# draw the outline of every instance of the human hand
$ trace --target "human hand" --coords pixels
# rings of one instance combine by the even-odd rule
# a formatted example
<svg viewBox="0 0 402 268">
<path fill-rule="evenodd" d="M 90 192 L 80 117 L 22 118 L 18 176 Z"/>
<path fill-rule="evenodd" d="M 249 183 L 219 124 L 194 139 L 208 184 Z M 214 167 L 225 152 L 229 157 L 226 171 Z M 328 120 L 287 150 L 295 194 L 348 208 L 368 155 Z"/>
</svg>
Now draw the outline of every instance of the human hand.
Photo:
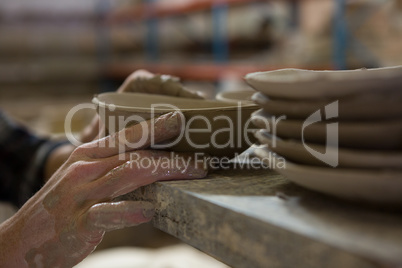
<svg viewBox="0 0 402 268">
<path fill-rule="evenodd" d="M 200 99 L 203 99 L 202 95 L 198 92 L 193 92 L 183 87 L 183 85 L 179 82 L 179 78 L 168 75 L 156 75 L 145 70 L 138 70 L 131 74 L 126 79 L 116 92 L 131 92 L 153 94 L 167 95 L 171 96 Z"/>
<path fill-rule="evenodd" d="M 192 92 L 184 88 L 180 83 L 178 78 L 166 75 L 156 75 L 145 70 L 137 70 L 127 77 L 123 84 L 118 88 L 117 93 L 128 92 L 133 92 L 153 94 L 159 94 L 182 97 L 203 99 L 203 98 L 199 92 Z M 72 144 L 66 144 L 57 148 L 51 153 L 45 166 L 45 181 L 66 161 L 75 148 Z M 95 139 L 103 138 L 106 133 L 105 127 L 100 120 L 99 116 L 96 114 L 90 124 L 86 127 L 83 130 L 80 134 L 79 141 L 86 143 L 93 141 Z"/>
<path fill-rule="evenodd" d="M 190 98 L 203 99 L 202 95 L 198 92 L 192 92 L 183 87 L 178 78 L 167 75 L 156 75 L 145 70 L 137 70 L 128 76 L 123 83 L 117 90 L 118 93 L 129 92 L 166 95 L 180 97 Z M 103 137 L 105 132 L 105 128 L 100 121 L 98 115 L 96 115 L 90 124 L 84 129 L 80 135 L 80 141 L 84 143 L 92 141 L 96 138 Z"/>
<path fill-rule="evenodd" d="M 0 263 L 6 267 L 71 267 L 79 262 L 92 252 L 101 241 L 105 232 L 111 230 L 139 224 L 150 220 L 153 214 L 153 207 L 152 203 L 130 201 L 112 202 L 114 198 L 132 191 L 141 186 L 149 184 L 158 180 L 201 178 L 207 175 L 203 163 L 196 163 L 194 158 L 187 167 L 179 166 L 168 152 L 143 150 L 149 146 L 152 139 L 157 143 L 177 136 L 181 132 L 182 123 L 179 113 L 175 112 L 161 116 L 152 123 L 156 132 L 152 133 L 151 123 L 136 125 L 96 141 L 79 146 L 70 157 L 40 190 L 11 218 L 0 226 Z M 138 157 L 151 159 L 170 159 L 170 165 L 158 165 L 153 161 L 150 166 L 144 166 L 132 165 L 133 161 L 129 155 L 133 153 Z M 134 148 L 129 147 L 142 139 L 144 133 L 148 133 L 143 143 Z M 178 154 L 174 157 L 188 157 L 184 154 Z"/>
</svg>

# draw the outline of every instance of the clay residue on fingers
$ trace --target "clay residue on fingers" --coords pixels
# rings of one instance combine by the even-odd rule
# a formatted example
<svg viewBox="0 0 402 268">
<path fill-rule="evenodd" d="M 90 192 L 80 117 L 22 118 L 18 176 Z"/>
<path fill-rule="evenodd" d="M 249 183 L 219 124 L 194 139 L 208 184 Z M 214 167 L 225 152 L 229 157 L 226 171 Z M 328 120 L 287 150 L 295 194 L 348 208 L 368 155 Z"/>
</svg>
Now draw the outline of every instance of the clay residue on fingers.
<svg viewBox="0 0 402 268">
<path fill-rule="evenodd" d="M 150 220 L 154 213 L 154 208 L 153 204 L 148 202 L 128 201 L 119 201 L 121 202 L 109 203 L 103 203 L 97 204 L 91 207 L 87 216 L 91 226 L 98 229 L 109 231 L 126 227 L 138 225 L 142 223 Z"/>
<path fill-rule="evenodd" d="M 164 160 L 160 162 L 159 166 L 153 172 L 153 176 L 163 180 L 164 179 L 182 179 L 189 178 L 187 179 L 194 178 L 204 178 L 208 173 L 207 167 L 204 163 L 199 161 L 197 162 L 191 158 L 187 158 L 185 155 L 181 155 L 177 157 L 172 157 L 168 159 L 164 159 Z"/>
<path fill-rule="evenodd" d="M 153 131 L 151 131 L 153 138 L 156 143 L 166 140 L 170 138 L 173 138 L 180 134 L 181 129 L 182 131 L 182 126 L 184 122 L 184 117 L 181 113 L 176 111 L 176 112 L 166 114 L 159 117 L 154 120 L 153 125 Z"/>
<path fill-rule="evenodd" d="M 182 84 L 178 82 L 171 79 L 165 79 L 164 83 L 162 83 L 162 90 L 161 90 L 164 94 L 172 96 L 179 96 L 181 91 L 183 90 Z"/>
</svg>

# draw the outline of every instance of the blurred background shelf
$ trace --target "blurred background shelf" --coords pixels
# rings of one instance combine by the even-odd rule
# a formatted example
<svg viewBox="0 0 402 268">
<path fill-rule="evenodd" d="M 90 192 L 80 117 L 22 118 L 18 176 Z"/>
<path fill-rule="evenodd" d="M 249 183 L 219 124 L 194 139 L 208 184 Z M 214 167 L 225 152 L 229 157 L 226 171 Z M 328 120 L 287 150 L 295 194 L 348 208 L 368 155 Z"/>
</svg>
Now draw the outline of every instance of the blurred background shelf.
<svg viewBox="0 0 402 268">
<path fill-rule="evenodd" d="M 207 11 L 211 9 L 215 6 L 221 6 L 223 5 L 230 6 L 242 4 L 249 4 L 255 2 L 266 2 L 267 0 L 196 0 L 191 1 L 173 2 L 174 3 L 165 2 L 159 3 L 152 1 L 148 1 L 148 3 L 138 5 L 134 7 L 119 9 L 107 15 L 108 21 L 112 23 L 117 22 L 124 22 L 136 20 L 141 20 L 151 18 L 159 18 L 171 16 L 181 15 L 185 15 L 188 13 L 203 11 Z"/>
<path fill-rule="evenodd" d="M 94 94 L 105 91 L 115 90 L 129 73 L 137 69 L 148 69 L 153 72 L 172 74 L 180 77 L 186 86 L 202 90 L 210 97 L 222 90 L 230 90 L 233 81 L 240 85 L 245 73 L 290 67 L 316 69 L 376 67 L 402 64 L 402 3 L 396 0 L 249 0 L 86 0 L 55 1 L 47 0 L 1 0 L 0 5 L 0 103 L 17 102 L 23 97 L 32 98 L 32 103 L 44 97 L 72 95 L 88 100 Z"/>
<path fill-rule="evenodd" d="M 227 74 L 237 77 L 243 78 L 247 73 L 256 72 L 263 70 L 267 71 L 285 68 L 284 66 L 273 66 L 257 65 L 248 63 L 244 64 L 240 63 L 236 64 L 228 64 L 204 63 L 206 64 L 198 63 L 191 64 L 187 63 L 174 64 L 170 63 L 146 63 L 126 64 L 118 63 L 116 64 L 111 64 L 106 67 L 103 74 L 108 77 L 116 78 L 117 79 L 126 77 L 135 70 L 143 68 L 155 73 L 161 73 L 176 76 L 185 80 L 207 81 L 212 82 L 217 81 L 222 78 Z M 331 66 L 311 66 L 312 69 L 317 70 L 322 70 L 329 69 Z M 301 68 L 301 66 L 286 66 L 286 68 Z"/>
</svg>

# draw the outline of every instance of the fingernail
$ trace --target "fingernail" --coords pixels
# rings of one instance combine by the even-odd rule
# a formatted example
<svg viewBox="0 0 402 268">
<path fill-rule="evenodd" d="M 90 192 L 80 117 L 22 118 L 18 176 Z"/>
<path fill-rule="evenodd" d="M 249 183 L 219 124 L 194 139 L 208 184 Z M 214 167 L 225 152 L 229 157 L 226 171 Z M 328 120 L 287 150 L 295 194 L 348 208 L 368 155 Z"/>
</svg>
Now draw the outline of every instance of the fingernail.
<svg viewBox="0 0 402 268">
<path fill-rule="evenodd" d="M 185 172 L 193 178 L 203 178 L 207 176 L 208 172 L 207 166 L 204 161 L 196 161 L 198 162 L 194 162 L 189 166 L 187 171 Z"/>
<path fill-rule="evenodd" d="M 180 128 L 181 118 L 180 120 L 181 113 L 180 113 L 176 111 L 176 112 L 171 113 L 166 120 L 164 124 L 165 124 L 165 126 L 166 130 L 171 131 L 176 131 Z"/>
<path fill-rule="evenodd" d="M 143 201 L 142 203 L 141 201 L 142 213 L 145 218 L 152 218 L 155 213 L 155 208 L 153 204 L 152 203 Z"/>
<path fill-rule="evenodd" d="M 155 210 L 153 209 L 148 208 L 144 208 L 142 211 L 143 216 L 146 218 L 150 218 L 154 216 L 155 212 Z"/>
</svg>

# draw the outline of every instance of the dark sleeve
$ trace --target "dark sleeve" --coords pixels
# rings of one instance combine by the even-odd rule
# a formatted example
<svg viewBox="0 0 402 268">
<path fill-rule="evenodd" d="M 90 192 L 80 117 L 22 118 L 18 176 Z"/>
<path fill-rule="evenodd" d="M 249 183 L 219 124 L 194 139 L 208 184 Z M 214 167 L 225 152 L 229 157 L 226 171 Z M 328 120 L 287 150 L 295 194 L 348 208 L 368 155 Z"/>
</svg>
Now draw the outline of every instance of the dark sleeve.
<svg viewBox="0 0 402 268">
<path fill-rule="evenodd" d="M 57 147 L 66 142 L 57 142 L 47 139 L 38 137 L 29 132 L 26 128 L 13 122 L 0 110 L 0 200 L 10 202 L 18 207 L 22 206 L 34 193 L 40 189 L 44 182 L 44 170 L 46 161 L 51 152 Z"/>
</svg>

